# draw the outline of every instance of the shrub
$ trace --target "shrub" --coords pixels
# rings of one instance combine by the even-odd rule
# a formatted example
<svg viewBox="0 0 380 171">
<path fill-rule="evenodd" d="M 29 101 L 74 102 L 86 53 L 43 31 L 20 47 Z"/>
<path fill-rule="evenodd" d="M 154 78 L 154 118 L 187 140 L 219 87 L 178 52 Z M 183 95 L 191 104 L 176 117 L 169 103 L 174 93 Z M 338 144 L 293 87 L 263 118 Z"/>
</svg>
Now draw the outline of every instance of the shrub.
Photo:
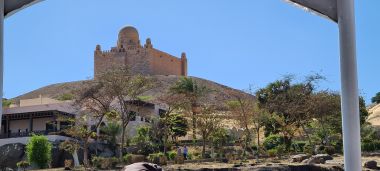
<svg viewBox="0 0 380 171">
<path fill-rule="evenodd" d="M 170 151 L 169 150 L 168 155 L 169 160 L 173 161 L 175 158 L 177 154 L 175 151 Z"/>
<path fill-rule="evenodd" d="M 276 157 L 278 152 L 277 149 L 271 149 L 267 151 L 269 157 Z"/>
<path fill-rule="evenodd" d="M 154 154 L 149 154 L 148 159 L 151 163 L 153 163 L 161 165 L 165 165 L 167 161 L 167 160 L 166 156 L 162 153 L 152 153 Z"/>
<path fill-rule="evenodd" d="M 284 138 L 282 136 L 274 134 L 272 134 L 265 138 L 265 139 L 263 143 L 264 147 L 268 150 L 276 148 L 276 147 L 281 145 L 284 144 Z"/>
<path fill-rule="evenodd" d="M 132 154 L 127 154 L 123 156 L 123 162 L 127 164 L 133 164 L 131 163 L 132 161 Z"/>
<path fill-rule="evenodd" d="M 96 156 L 92 158 L 92 161 L 91 159 L 93 165 L 98 168 L 103 169 L 109 169 L 115 167 L 115 165 L 119 162 L 118 158 L 114 157 L 110 158 L 98 157 Z"/>
<path fill-rule="evenodd" d="M 21 161 L 16 164 L 18 168 L 21 168 L 21 170 L 24 170 L 31 165 L 30 164 L 28 161 Z"/>
<path fill-rule="evenodd" d="M 380 140 L 375 140 L 371 142 L 362 142 L 362 150 L 368 152 L 377 151 L 375 150 L 380 150 Z"/>
<path fill-rule="evenodd" d="M 335 154 L 335 147 L 333 146 L 325 146 L 324 150 L 322 151 L 326 154 L 332 155 Z"/>
<path fill-rule="evenodd" d="M 292 148 L 293 148 L 295 152 L 304 152 L 304 147 L 306 146 L 306 142 L 302 141 L 297 141 L 293 143 L 292 144 Z"/>
<path fill-rule="evenodd" d="M 27 156 L 29 163 L 34 163 L 40 168 L 46 168 L 50 162 L 52 157 L 51 155 L 52 145 L 48 140 L 46 136 L 33 135 L 26 146 L 26 150 Z"/>
</svg>

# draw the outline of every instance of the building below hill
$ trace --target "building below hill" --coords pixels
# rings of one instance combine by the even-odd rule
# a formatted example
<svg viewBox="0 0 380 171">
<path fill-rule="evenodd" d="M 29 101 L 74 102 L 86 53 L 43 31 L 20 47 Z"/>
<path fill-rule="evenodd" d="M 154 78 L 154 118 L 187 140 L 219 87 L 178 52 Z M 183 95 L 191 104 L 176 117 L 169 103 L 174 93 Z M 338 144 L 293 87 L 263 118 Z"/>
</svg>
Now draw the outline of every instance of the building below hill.
<svg viewBox="0 0 380 171">
<path fill-rule="evenodd" d="M 116 47 L 112 47 L 111 50 L 102 51 L 101 46 L 97 44 L 94 54 L 94 72 L 95 78 L 100 74 L 112 68 L 122 66 L 128 66 L 133 74 L 154 75 L 168 75 L 187 76 L 187 61 L 186 54 L 182 52 L 181 58 L 178 58 L 169 54 L 153 48 L 153 44 L 152 44 L 150 39 L 148 38 L 144 46 L 141 45 L 140 42 L 139 34 L 136 28 L 129 26 L 122 28 L 119 33 Z"/>
</svg>

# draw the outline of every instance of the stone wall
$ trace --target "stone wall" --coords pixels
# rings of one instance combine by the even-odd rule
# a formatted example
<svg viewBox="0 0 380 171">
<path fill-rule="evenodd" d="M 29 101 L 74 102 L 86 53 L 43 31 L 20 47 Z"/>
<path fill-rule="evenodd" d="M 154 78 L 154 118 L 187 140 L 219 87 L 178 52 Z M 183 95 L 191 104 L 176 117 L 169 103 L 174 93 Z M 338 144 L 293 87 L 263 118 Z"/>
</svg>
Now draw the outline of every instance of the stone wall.
<svg viewBox="0 0 380 171">
<path fill-rule="evenodd" d="M 95 78 L 100 74 L 108 70 L 109 69 L 124 66 L 130 67 L 132 73 L 136 74 L 151 75 L 168 75 L 187 76 L 187 59 L 185 54 L 183 53 L 180 58 L 176 57 L 164 52 L 154 48 L 152 44 L 150 39 L 147 39 L 146 43 L 143 47 L 139 43 L 137 29 L 130 27 L 126 27 L 120 31 L 119 36 L 118 44 L 116 47 L 112 47 L 111 50 L 103 51 L 102 50 L 100 45 L 97 45 L 94 54 L 94 74 Z M 128 40 L 133 40 L 131 44 L 125 43 Z M 127 39 L 125 40 L 119 40 L 121 39 Z"/>
</svg>

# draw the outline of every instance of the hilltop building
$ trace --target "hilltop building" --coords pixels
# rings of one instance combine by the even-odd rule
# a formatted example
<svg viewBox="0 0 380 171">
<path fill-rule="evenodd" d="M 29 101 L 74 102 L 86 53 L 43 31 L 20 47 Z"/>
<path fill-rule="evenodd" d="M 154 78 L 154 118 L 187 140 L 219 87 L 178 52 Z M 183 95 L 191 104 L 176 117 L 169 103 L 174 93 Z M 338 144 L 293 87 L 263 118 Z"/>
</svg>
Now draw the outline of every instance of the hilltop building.
<svg viewBox="0 0 380 171">
<path fill-rule="evenodd" d="M 150 39 L 146 39 L 146 43 L 143 47 L 140 43 L 139 33 L 135 27 L 127 26 L 120 30 L 116 47 L 112 47 L 111 50 L 102 51 L 101 46 L 97 44 L 94 54 L 94 72 L 95 78 L 100 74 L 111 68 L 122 66 L 128 66 L 133 74 L 154 75 L 166 75 L 187 76 L 187 61 L 186 54 L 183 52 L 180 58 L 174 56 L 156 49 L 153 46 Z"/>
</svg>

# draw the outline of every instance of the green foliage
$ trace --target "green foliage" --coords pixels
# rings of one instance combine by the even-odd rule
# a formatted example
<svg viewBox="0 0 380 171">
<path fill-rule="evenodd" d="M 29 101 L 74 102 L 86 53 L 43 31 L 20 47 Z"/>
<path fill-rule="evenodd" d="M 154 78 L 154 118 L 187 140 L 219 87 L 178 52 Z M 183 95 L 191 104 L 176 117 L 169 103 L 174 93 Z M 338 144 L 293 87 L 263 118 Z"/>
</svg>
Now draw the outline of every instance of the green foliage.
<svg viewBox="0 0 380 171">
<path fill-rule="evenodd" d="M 175 151 L 169 151 L 168 154 L 168 159 L 172 161 L 174 161 L 177 154 L 177 152 Z"/>
<path fill-rule="evenodd" d="M 65 142 L 60 143 L 59 148 L 70 153 L 70 154 L 74 154 L 76 150 L 78 150 L 80 147 L 80 145 L 76 142 L 68 140 L 63 141 Z"/>
<path fill-rule="evenodd" d="M 60 95 L 56 98 L 56 99 L 60 101 L 63 101 L 72 100 L 76 97 L 72 94 L 70 93 L 65 93 Z"/>
<path fill-rule="evenodd" d="M 46 136 L 33 135 L 26 146 L 26 151 L 28 160 L 30 163 L 34 163 L 40 168 L 46 168 L 51 161 L 52 157 L 51 151 L 52 149 L 52 145 L 48 140 Z"/>
<path fill-rule="evenodd" d="M 175 137 L 182 137 L 187 135 L 187 130 L 188 132 L 189 126 L 187 120 L 183 114 L 178 114 L 172 113 L 168 115 L 166 126 L 168 126 L 172 136 Z"/>
<path fill-rule="evenodd" d="M 148 101 L 153 99 L 153 97 L 151 96 L 138 96 L 137 99 L 143 101 Z"/>
<path fill-rule="evenodd" d="M 305 147 L 307 143 L 304 141 L 297 141 L 292 143 L 292 147 L 295 152 L 304 152 L 304 147 Z"/>
<path fill-rule="evenodd" d="M 13 104 L 13 102 L 14 101 L 3 98 L 2 102 L 2 106 L 5 107 L 10 107 L 11 104 Z"/>
<path fill-rule="evenodd" d="M 18 168 L 22 168 L 20 169 L 24 170 L 31 165 L 30 164 L 28 161 L 21 161 L 16 164 Z"/>
<path fill-rule="evenodd" d="M 108 158 L 102 157 L 94 156 L 91 161 L 94 167 L 95 166 L 96 168 L 103 169 L 110 169 L 115 167 L 119 161 L 119 159 L 115 157 Z"/>
<path fill-rule="evenodd" d="M 374 103 L 379 104 L 380 102 L 380 92 L 378 92 L 378 94 L 377 92 L 375 96 L 371 98 L 372 103 Z"/>
<path fill-rule="evenodd" d="M 359 103 L 360 119 L 360 123 L 361 125 L 365 124 L 365 123 L 367 119 L 369 114 L 366 108 L 366 106 L 364 98 L 361 95 L 359 98 Z"/>
<path fill-rule="evenodd" d="M 107 126 L 101 127 L 101 131 L 106 135 L 106 139 L 115 147 L 117 142 L 116 141 L 116 137 L 121 133 L 122 129 L 120 125 L 114 122 L 109 122 Z"/>
<path fill-rule="evenodd" d="M 276 148 L 272 149 L 271 149 L 267 151 L 269 157 L 276 157 L 278 154 L 278 152 Z"/>
<path fill-rule="evenodd" d="M 123 162 L 126 164 L 133 164 L 131 163 L 132 161 L 132 154 L 127 154 L 123 156 Z"/>
<path fill-rule="evenodd" d="M 362 142 L 361 147 L 363 151 L 369 152 L 373 152 L 379 150 L 380 150 L 380 140 L 375 140 L 371 142 Z"/>
<path fill-rule="evenodd" d="M 284 144 L 284 140 L 283 136 L 277 134 L 273 134 L 269 136 L 265 138 L 265 139 L 263 143 L 263 144 L 265 148 L 265 149 L 269 150 L 277 148 L 279 146 Z"/>
<path fill-rule="evenodd" d="M 137 128 L 137 135 L 132 139 L 132 143 L 136 145 L 138 149 L 138 153 L 144 155 L 148 155 L 154 152 L 155 151 L 154 147 L 156 146 L 152 143 L 149 133 L 151 128 L 148 126 L 139 126 L 141 127 Z"/>
<path fill-rule="evenodd" d="M 323 150 L 325 154 L 327 154 L 331 155 L 335 154 L 335 147 L 331 146 L 325 146 L 324 150 Z"/>
<path fill-rule="evenodd" d="M 219 128 L 215 130 L 211 135 L 211 139 L 214 146 L 214 147 L 219 148 L 220 148 L 228 143 L 229 139 L 229 137 L 227 129 L 223 128 Z"/>
<path fill-rule="evenodd" d="M 160 158 L 165 157 L 165 154 L 160 152 L 158 153 L 149 154 L 147 158 L 150 162 L 157 164 L 161 164 L 160 162 Z"/>
</svg>

